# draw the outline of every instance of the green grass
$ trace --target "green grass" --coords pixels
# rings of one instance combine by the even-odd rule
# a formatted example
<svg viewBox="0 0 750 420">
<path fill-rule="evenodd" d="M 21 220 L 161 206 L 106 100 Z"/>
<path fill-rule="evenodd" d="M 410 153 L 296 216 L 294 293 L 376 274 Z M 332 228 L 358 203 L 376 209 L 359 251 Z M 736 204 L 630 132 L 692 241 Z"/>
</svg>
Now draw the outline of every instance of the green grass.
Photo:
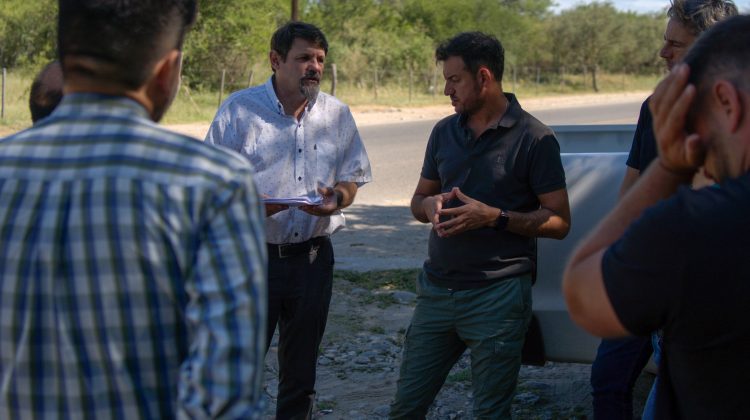
<svg viewBox="0 0 750 420">
<path fill-rule="evenodd" d="M 446 98 L 442 95 L 443 81 L 439 77 L 436 93 L 430 92 L 423 82 L 414 86 L 410 97 L 407 83 L 395 81 L 379 87 L 376 95 L 374 89 L 367 85 L 357 85 L 353 83 L 340 83 L 337 88 L 337 96 L 352 107 L 393 107 L 397 108 L 425 106 L 446 103 Z M 579 74 L 545 74 L 538 86 L 535 77 L 516 78 L 514 83 L 511 71 L 506 71 L 504 85 L 507 91 L 516 93 L 520 97 L 547 96 L 592 93 L 590 75 L 585 78 Z M 7 72 L 5 95 L 5 107 L 4 118 L 0 119 L 0 133 L 7 134 L 27 127 L 31 124 L 28 103 L 29 88 L 36 70 L 22 70 L 12 69 Z M 191 90 L 184 84 L 162 122 L 169 124 L 190 123 L 208 123 L 213 119 L 219 103 L 220 97 L 218 90 Z M 600 92 L 605 93 L 628 91 L 652 90 L 661 76 L 639 76 L 601 73 L 598 77 Z M 239 89 L 244 86 L 235 85 L 227 87 L 220 99 L 226 99 L 233 89 Z M 323 82 L 323 90 L 330 91 L 330 80 Z M 255 78 L 254 84 L 266 81 Z"/>
<path fill-rule="evenodd" d="M 466 368 L 453 373 L 450 373 L 446 379 L 446 383 L 465 383 L 471 381 L 471 368 Z"/>
<path fill-rule="evenodd" d="M 335 272 L 334 276 L 349 282 L 355 287 L 363 288 L 371 291 L 376 290 L 383 291 L 402 290 L 416 292 L 416 279 L 420 269 L 394 269 L 392 270 L 384 270 L 364 272 L 360 272 L 341 270 Z"/>
<path fill-rule="evenodd" d="M 334 401 L 319 401 L 315 404 L 317 404 L 317 409 L 320 410 L 333 410 L 336 406 L 336 402 Z"/>
<path fill-rule="evenodd" d="M 416 292 L 416 279 L 420 269 L 395 269 L 393 270 L 384 270 L 364 272 L 360 272 L 341 270 L 334 271 L 334 280 L 339 279 L 348 282 L 342 287 L 348 287 L 350 290 L 356 288 L 362 288 L 374 293 L 363 294 L 360 298 L 361 302 L 365 304 L 375 304 L 382 309 L 398 303 L 398 302 L 392 295 L 386 292 L 399 290 Z"/>
<path fill-rule="evenodd" d="M 30 87 L 34 74 L 27 71 L 7 71 L 6 76 L 3 117 L 0 120 L 0 131 L 4 128 L 11 131 L 19 130 L 27 127 L 31 125 L 31 120 L 28 102 Z"/>
</svg>

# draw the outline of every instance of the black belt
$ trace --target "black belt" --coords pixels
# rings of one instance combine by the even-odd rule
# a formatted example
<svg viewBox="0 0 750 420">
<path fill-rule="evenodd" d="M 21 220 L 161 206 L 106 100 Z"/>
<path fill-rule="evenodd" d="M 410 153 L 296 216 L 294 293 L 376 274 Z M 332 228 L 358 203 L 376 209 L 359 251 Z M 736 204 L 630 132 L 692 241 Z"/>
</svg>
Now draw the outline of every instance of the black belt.
<svg viewBox="0 0 750 420">
<path fill-rule="evenodd" d="M 323 244 L 328 240 L 328 236 L 322 236 L 318 237 L 315 237 L 306 241 L 297 243 L 275 244 L 266 243 L 269 257 L 285 258 L 294 256 L 309 252 L 313 247 L 317 247 Z"/>
</svg>

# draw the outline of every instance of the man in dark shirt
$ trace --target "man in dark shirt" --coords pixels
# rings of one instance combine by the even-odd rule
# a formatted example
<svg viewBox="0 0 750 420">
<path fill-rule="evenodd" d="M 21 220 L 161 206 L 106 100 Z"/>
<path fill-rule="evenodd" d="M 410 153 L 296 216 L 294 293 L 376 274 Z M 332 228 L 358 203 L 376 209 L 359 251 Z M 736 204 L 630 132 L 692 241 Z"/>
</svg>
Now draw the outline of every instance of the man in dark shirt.
<svg viewBox="0 0 750 420">
<path fill-rule="evenodd" d="M 605 420 L 629 419 L 633 418 L 632 395 L 634 384 L 652 353 L 652 341 L 650 337 L 626 337 L 617 339 L 603 339 L 598 349 L 596 357 L 592 365 L 591 378 L 594 418 Z M 664 35 L 664 44 L 659 53 L 669 71 L 679 63 L 699 35 L 717 22 L 737 14 L 737 9 L 732 1 L 686 0 L 673 0 L 667 14 L 669 18 Z M 637 125 L 627 163 L 626 173 L 620 189 L 620 196 L 624 195 L 657 156 L 657 150 L 652 125 L 652 116 L 648 108 L 648 98 L 641 107 Z M 651 395 L 644 413 L 644 418 L 651 418 Z M 655 359 L 659 358 L 657 349 Z"/>
<path fill-rule="evenodd" d="M 569 230 L 570 214 L 558 144 L 552 131 L 522 109 L 514 95 L 502 93 L 504 50 L 496 38 L 480 33 L 461 33 L 438 47 L 435 58 L 443 63 L 446 96 L 450 97 L 457 114 L 438 122 L 430 136 L 420 179 L 411 202 L 411 211 L 418 221 L 434 224 L 429 239 L 429 256 L 418 281 L 418 303 L 405 341 L 398 387 L 390 415 L 394 419 L 423 418 L 451 368 L 467 347 L 471 349 L 474 415 L 480 418 L 508 418 L 518 375 L 524 337 L 531 315 L 531 284 L 536 262 L 535 237 L 563 238 Z"/>
<path fill-rule="evenodd" d="M 750 418 L 747 378 L 750 373 L 750 323 L 746 314 L 750 299 L 750 259 L 750 228 L 745 220 L 750 208 L 750 77 L 746 70 L 750 64 L 750 16 L 737 16 L 717 24 L 698 39 L 685 58 L 657 88 L 650 102 L 659 155 L 612 212 L 573 255 L 564 275 L 563 288 L 572 318 L 591 333 L 602 336 L 648 335 L 651 331 L 662 329 L 664 334 L 663 354 L 656 397 L 656 418 Z M 688 186 L 700 166 L 722 187 L 693 190 Z"/>
</svg>

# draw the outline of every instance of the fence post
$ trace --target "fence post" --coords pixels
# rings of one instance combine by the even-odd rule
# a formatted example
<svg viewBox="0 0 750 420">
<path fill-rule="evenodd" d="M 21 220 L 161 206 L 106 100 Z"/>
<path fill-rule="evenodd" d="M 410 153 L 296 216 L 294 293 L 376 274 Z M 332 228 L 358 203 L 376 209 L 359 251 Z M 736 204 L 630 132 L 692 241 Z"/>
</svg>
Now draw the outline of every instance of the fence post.
<svg viewBox="0 0 750 420">
<path fill-rule="evenodd" d="M 374 70 L 374 81 L 373 85 L 374 91 L 374 99 L 377 100 L 378 98 L 378 83 L 379 85 L 378 76 L 378 71 L 376 67 Z"/>
<path fill-rule="evenodd" d="M 583 86 L 584 90 L 586 89 L 587 85 L 587 66 L 584 65 L 583 68 Z"/>
<path fill-rule="evenodd" d="M 565 85 L 565 66 L 562 66 L 561 68 L 560 81 L 560 85 L 561 87 Z"/>
<path fill-rule="evenodd" d="M 433 88 L 432 90 L 433 102 L 436 97 L 437 93 L 438 86 L 437 88 L 437 81 L 438 75 L 437 66 L 436 64 L 433 68 Z"/>
<path fill-rule="evenodd" d="M 336 63 L 333 63 L 331 67 L 332 67 L 332 80 L 331 95 L 334 96 L 336 95 L 337 79 L 337 68 Z"/>
<path fill-rule="evenodd" d="M 540 79 L 540 68 L 538 65 L 536 68 L 536 91 L 537 95 L 539 91 Z"/>
<path fill-rule="evenodd" d="M 254 77 L 254 70 L 251 70 L 249 74 L 248 83 L 248 88 L 252 86 Z"/>
<path fill-rule="evenodd" d="M 513 92 L 518 92 L 516 89 L 516 66 L 511 66 L 511 68 L 513 75 Z"/>
<path fill-rule="evenodd" d="M 6 69 L 4 66 L 2 69 L 2 98 L 0 108 L 0 119 L 4 119 L 5 101 L 5 97 L 6 75 Z"/>
<path fill-rule="evenodd" d="M 220 90 L 218 99 L 218 103 L 217 108 L 220 107 L 223 95 L 224 88 L 225 82 L 226 69 L 222 69 L 222 74 L 220 86 Z"/>
<path fill-rule="evenodd" d="M 413 78 L 413 71 L 411 67 L 409 69 L 409 98 L 408 100 L 410 104 L 412 100 Z"/>
</svg>

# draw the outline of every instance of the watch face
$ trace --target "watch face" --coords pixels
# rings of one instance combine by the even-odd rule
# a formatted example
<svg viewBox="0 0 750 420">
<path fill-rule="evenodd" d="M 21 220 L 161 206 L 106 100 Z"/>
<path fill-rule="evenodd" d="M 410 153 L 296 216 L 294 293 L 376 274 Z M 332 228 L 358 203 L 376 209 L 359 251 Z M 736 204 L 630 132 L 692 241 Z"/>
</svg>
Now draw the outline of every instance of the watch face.
<svg viewBox="0 0 750 420">
<path fill-rule="evenodd" d="M 501 231 L 506 229 L 509 219 L 508 215 L 505 211 L 501 211 L 500 215 L 496 218 L 494 229 L 498 231 Z"/>
</svg>

